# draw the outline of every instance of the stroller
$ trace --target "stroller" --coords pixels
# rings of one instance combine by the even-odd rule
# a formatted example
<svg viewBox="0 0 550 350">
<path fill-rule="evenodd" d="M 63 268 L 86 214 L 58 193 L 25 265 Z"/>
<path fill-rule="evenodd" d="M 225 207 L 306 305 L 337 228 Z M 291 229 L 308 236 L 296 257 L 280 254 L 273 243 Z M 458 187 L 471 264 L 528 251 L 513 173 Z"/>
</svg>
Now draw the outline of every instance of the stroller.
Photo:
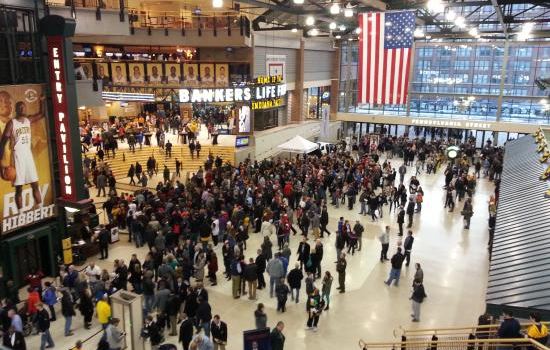
<svg viewBox="0 0 550 350">
<path fill-rule="evenodd" d="M 27 314 L 27 308 L 26 303 L 22 308 L 17 310 L 17 313 L 20 317 L 22 321 L 23 327 L 23 336 L 27 337 L 28 336 L 32 333 L 34 329 L 34 325 L 32 319 L 32 317 Z"/>
</svg>

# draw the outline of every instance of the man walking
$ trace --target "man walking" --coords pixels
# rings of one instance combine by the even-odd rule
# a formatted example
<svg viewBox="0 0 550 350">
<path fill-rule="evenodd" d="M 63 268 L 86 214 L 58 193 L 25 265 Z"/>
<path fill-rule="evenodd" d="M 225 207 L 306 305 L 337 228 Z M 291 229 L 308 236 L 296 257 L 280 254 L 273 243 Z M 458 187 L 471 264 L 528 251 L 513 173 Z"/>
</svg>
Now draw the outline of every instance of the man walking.
<svg viewBox="0 0 550 350">
<path fill-rule="evenodd" d="M 44 308 L 43 303 L 38 303 L 36 306 L 38 310 L 36 316 L 36 324 L 39 332 L 41 336 L 41 341 L 40 350 L 44 350 L 46 348 L 54 348 L 55 345 L 51 336 L 50 331 L 50 316 Z"/>
<path fill-rule="evenodd" d="M 405 237 L 404 246 L 405 254 L 404 254 L 406 261 L 406 266 L 409 266 L 410 262 L 410 256 L 414 240 L 414 238 L 412 235 L 412 231 L 408 229 L 408 233 L 406 239 Z"/>
<path fill-rule="evenodd" d="M 304 277 L 301 269 L 298 263 L 296 263 L 295 268 L 290 271 L 287 277 L 288 282 L 291 292 L 291 300 L 295 301 L 297 304 L 299 301 L 299 294 L 301 287 L 301 281 L 302 281 Z M 296 291 L 296 297 L 294 297 L 294 291 Z"/>
<path fill-rule="evenodd" d="M 280 259 L 278 259 L 280 253 L 276 253 L 275 258 L 270 260 L 267 265 L 266 271 L 270 277 L 270 298 L 272 298 L 275 287 L 279 283 L 280 279 L 284 277 L 284 268 L 282 263 Z"/>
<path fill-rule="evenodd" d="M 412 322 L 420 322 L 420 306 L 423 301 L 427 296 L 425 293 L 424 287 L 421 281 L 415 280 L 413 284 L 413 292 L 410 299 L 412 300 L 412 312 L 411 316 L 412 318 Z"/>
<path fill-rule="evenodd" d="M 389 234 L 390 228 L 389 226 L 385 226 L 385 231 L 380 234 L 378 238 L 381 243 L 382 248 L 381 249 L 380 262 L 384 262 L 386 260 L 390 260 L 387 258 L 387 254 L 389 247 L 389 242 L 390 238 Z"/>
<path fill-rule="evenodd" d="M 397 221 L 399 228 L 399 235 L 402 236 L 403 234 L 403 226 L 405 218 L 405 211 L 403 206 L 402 204 L 399 208 L 398 216 L 397 217 Z"/>
<path fill-rule="evenodd" d="M 307 237 L 303 237 L 302 242 L 300 242 L 297 253 L 298 257 L 298 261 L 300 262 L 300 269 L 304 269 L 303 268 L 305 264 L 306 266 L 310 256 L 310 246 L 308 242 L 307 244 Z"/>
<path fill-rule="evenodd" d="M 283 322 L 279 321 L 276 326 L 272 331 L 270 335 L 271 350 L 284 350 L 285 337 L 283 333 L 282 332 L 285 326 Z"/>
<path fill-rule="evenodd" d="M 387 281 L 385 281 L 386 285 L 390 286 L 394 279 L 395 281 L 395 286 L 398 286 L 400 275 L 401 270 L 404 259 L 404 256 L 400 247 L 398 247 L 397 250 L 396 254 L 393 255 L 391 259 L 392 268 L 391 268 L 389 277 Z"/>
<path fill-rule="evenodd" d="M 256 289 L 262 289 L 266 287 L 266 283 L 264 277 L 264 273 L 266 270 L 266 259 L 264 255 L 263 254 L 261 249 L 257 249 L 257 256 L 255 260 L 255 263 L 257 268 L 257 272 L 258 288 Z"/>
<path fill-rule="evenodd" d="M 339 293 L 345 293 L 345 281 L 347 262 L 345 258 L 346 254 L 345 253 L 341 253 L 337 263 L 336 269 L 338 273 L 339 287 L 336 289 L 339 289 Z"/>
</svg>

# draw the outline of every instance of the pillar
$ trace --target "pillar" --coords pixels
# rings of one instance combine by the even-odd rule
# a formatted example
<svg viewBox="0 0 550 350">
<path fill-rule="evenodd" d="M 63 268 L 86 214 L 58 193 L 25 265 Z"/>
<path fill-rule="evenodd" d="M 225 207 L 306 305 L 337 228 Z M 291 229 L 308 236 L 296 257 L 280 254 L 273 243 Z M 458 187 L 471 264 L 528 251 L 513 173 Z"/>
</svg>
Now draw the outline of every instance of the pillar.
<svg viewBox="0 0 550 350">
<path fill-rule="evenodd" d="M 331 66 L 332 70 L 331 80 L 330 95 L 330 120 L 335 120 L 338 111 L 339 99 L 340 72 L 341 58 L 341 49 L 339 45 L 334 52 Z"/>
<path fill-rule="evenodd" d="M 304 111 L 304 50 L 305 42 L 304 38 L 301 38 L 300 43 L 300 47 L 296 54 L 296 66 L 295 85 L 290 102 L 291 106 L 290 113 L 291 111 L 290 122 L 299 122 L 304 120 L 303 109 Z"/>
</svg>

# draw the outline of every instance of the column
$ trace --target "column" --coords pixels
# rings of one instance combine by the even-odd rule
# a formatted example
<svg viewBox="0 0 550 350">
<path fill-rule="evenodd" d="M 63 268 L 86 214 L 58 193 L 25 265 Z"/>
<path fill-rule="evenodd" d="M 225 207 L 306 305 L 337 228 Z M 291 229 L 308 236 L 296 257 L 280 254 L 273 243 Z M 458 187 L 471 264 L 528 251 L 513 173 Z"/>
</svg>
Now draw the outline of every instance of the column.
<svg viewBox="0 0 550 350">
<path fill-rule="evenodd" d="M 336 120 L 336 115 L 338 111 L 339 99 L 340 72 L 341 56 L 341 49 L 339 45 L 333 53 L 332 66 L 332 71 L 330 93 L 330 120 Z"/>
<path fill-rule="evenodd" d="M 296 68 L 295 83 L 295 87 L 292 93 L 291 104 L 291 111 L 290 122 L 299 122 L 304 120 L 303 110 L 304 102 L 304 47 L 305 43 L 304 38 L 301 38 L 300 43 L 300 47 L 296 54 Z"/>
</svg>

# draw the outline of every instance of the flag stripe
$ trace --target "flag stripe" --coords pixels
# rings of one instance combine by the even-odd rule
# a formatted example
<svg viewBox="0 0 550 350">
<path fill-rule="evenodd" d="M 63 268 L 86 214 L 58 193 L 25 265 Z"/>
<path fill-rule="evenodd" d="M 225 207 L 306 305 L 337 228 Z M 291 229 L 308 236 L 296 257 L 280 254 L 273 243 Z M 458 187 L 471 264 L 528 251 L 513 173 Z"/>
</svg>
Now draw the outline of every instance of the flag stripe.
<svg viewBox="0 0 550 350">
<path fill-rule="evenodd" d="M 366 69 L 366 84 L 365 82 L 366 95 L 363 103 L 370 103 L 370 82 L 371 76 L 370 72 L 371 68 L 371 56 L 370 51 L 371 53 L 370 47 L 372 35 L 371 36 L 372 27 L 371 14 L 367 14 L 367 28 L 368 28 L 364 47 L 366 51 L 367 60 Z"/>
<path fill-rule="evenodd" d="M 389 59 L 388 64 L 390 68 L 388 76 L 389 84 L 389 89 L 388 96 L 387 100 L 389 104 L 393 104 L 394 88 L 394 78 L 393 80 L 395 69 L 395 53 L 396 55 L 395 49 L 390 49 L 388 50 L 389 54 Z"/>
<path fill-rule="evenodd" d="M 394 73 L 392 79 L 394 82 L 393 100 L 392 102 L 393 104 L 397 104 L 398 98 L 398 88 L 399 86 L 398 81 L 398 77 L 400 70 L 400 62 L 401 64 L 400 58 L 401 54 L 401 50 L 396 49 L 395 52 L 396 53 L 395 60 L 395 68 Z"/>
<path fill-rule="evenodd" d="M 411 57 L 411 49 L 404 49 L 406 53 L 406 58 L 404 70 L 405 70 L 404 75 L 405 76 L 404 83 L 402 89 L 402 100 L 403 100 L 402 104 L 406 104 L 407 102 L 407 96 L 406 92 L 408 88 L 409 84 L 410 63 Z"/>
<path fill-rule="evenodd" d="M 370 104 L 374 103 L 374 83 L 376 79 L 375 70 L 376 65 L 375 61 L 376 43 L 377 30 L 376 23 L 376 16 L 372 13 L 369 19 L 369 23 L 371 30 L 369 40 L 369 50 L 368 50 L 370 58 L 370 62 L 367 68 L 370 70 L 369 89 L 369 96 L 368 100 Z"/>
<path fill-rule="evenodd" d="M 358 88 L 359 100 L 362 101 L 364 100 L 364 96 L 365 90 L 364 92 L 363 84 L 365 79 L 364 70 L 365 65 L 361 62 L 363 62 L 362 56 L 363 58 L 363 49 L 362 45 L 364 44 L 364 40 L 363 36 L 365 31 L 361 31 L 359 38 L 359 57 L 358 57 L 360 65 L 360 73 L 358 76 Z M 363 29 L 364 25 L 363 22 L 364 14 L 359 15 L 359 27 Z M 347 60 L 350 60 L 349 56 L 348 58 L 347 56 Z M 347 64 L 352 63 L 348 61 Z"/>
<path fill-rule="evenodd" d="M 385 63 L 384 58 L 384 54 L 385 50 L 384 46 L 385 28 L 385 18 L 384 13 L 379 13 L 379 35 L 377 36 L 378 42 L 378 55 L 379 63 L 377 69 L 379 77 L 377 83 L 377 89 L 378 93 L 376 94 L 377 98 L 377 104 L 381 104 L 385 102 L 382 99 L 382 90 L 383 86 L 382 82 L 387 78 L 383 75 Z"/>
</svg>

